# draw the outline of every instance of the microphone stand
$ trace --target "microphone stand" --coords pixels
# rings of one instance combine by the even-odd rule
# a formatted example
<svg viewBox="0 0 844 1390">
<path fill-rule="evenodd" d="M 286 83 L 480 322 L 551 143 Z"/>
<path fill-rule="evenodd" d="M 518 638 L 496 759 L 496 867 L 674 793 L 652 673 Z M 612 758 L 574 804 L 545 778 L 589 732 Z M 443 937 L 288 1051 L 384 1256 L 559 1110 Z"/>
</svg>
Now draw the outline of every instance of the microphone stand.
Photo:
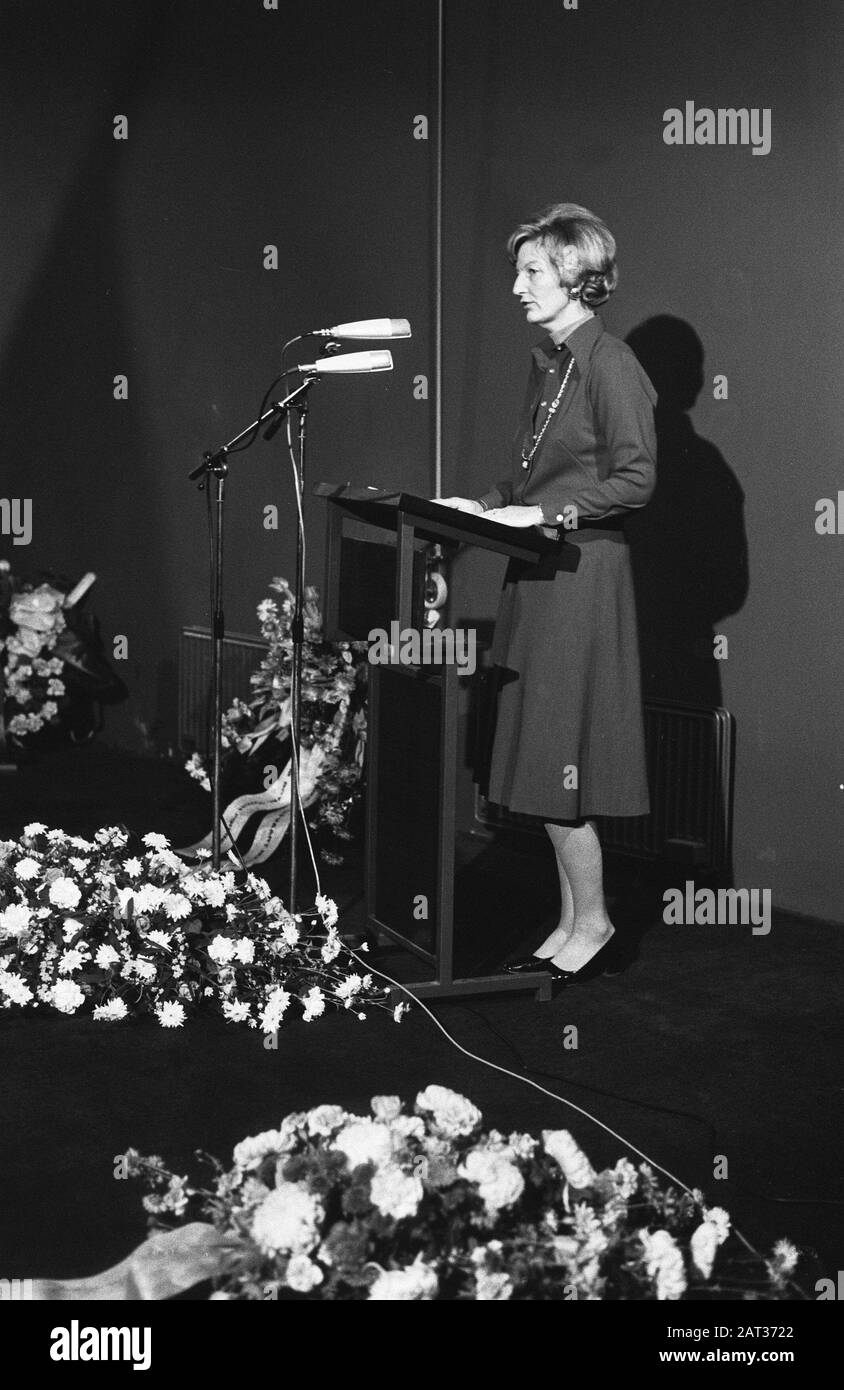
<svg viewBox="0 0 844 1390">
<path fill-rule="evenodd" d="M 306 432 L 308 409 L 307 397 L 303 396 L 295 405 L 299 419 L 298 453 L 296 466 L 297 506 L 297 533 L 295 597 L 292 630 L 291 719 L 291 807 L 290 830 L 290 866 L 288 911 L 294 916 L 296 910 L 299 818 L 299 767 L 301 724 L 301 695 L 304 637 L 304 589 L 305 585 L 303 517 L 299 510 L 304 508 L 304 487 Z"/>
<path fill-rule="evenodd" d="M 291 407 L 300 410 L 300 448 L 304 443 L 304 421 L 307 393 L 317 378 L 313 373 L 282 401 L 273 403 L 266 411 L 231 440 L 213 452 L 206 452 L 201 463 L 188 473 L 189 481 L 199 480 L 199 491 L 210 487 L 211 478 L 216 479 L 214 506 L 215 525 L 212 564 L 212 807 L 212 868 L 219 872 L 221 860 L 222 788 L 221 771 L 222 757 L 222 645 L 225 631 L 223 601 L 224 526 L 225 483 L 228 471 L 228 457 L 247 436 L 256 432 L 264 423 L 285 415 Z M 303 632 L 303 587 L 304 571 L 301 530 L 298 520 L 299 501 L 297 501 L 297 592 L 296 611 L 300 633 Z M 295 620 L 294 621 L 294 662 L 291 713 L 301 705 L 301 635 L 298 644 L 298 662 Z M 294 794 L 298 794 L 297 764 L 299 724 L 290 733 L 297 741 L 291 761 L 291 851 L 293 855 L 295 814 Z M 295 854 L 291 868 L 291 887 L 295 892 Z M 296 474 L 301 478 L 301 462 Z M 299 690 L 294 689 L 298 678 Z"/>
</svg>

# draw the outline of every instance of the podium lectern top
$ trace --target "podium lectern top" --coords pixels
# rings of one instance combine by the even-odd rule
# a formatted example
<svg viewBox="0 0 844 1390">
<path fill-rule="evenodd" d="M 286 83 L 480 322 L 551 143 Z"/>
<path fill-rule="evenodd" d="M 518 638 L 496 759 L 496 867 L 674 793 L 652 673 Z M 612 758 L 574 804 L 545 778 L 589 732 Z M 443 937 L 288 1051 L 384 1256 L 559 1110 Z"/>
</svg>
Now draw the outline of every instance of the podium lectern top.
<svg viewBox="0 0 844 1390">
<path fill-rule="evenodd" d="M 401 526 L 410 525 L 417 538 L 454 544 L 468 544 L 519 559 L 536 560 L 548 553 L 559 554 L 564 541 L 545 537 L 534 527 L 522 529 L 505 526 L 476 515 L 443 506 L 433 501 L 400 491 L 354 485 L 323 482 L 313 488 L 314 495 L 325 497 L 343 511 L 373 525 L 397 532 Z M 576 561 L 576 553 L 572 547 L 572 559 Z"/>
<path fill-rule="evenodd" d="M 544 536 L 537 528 L 513 528 L 401 491 L 324 482 L 315 485 L 313 494 L 327 499 L 326 578 L 323 599 L 326 636 L 331 640 L 365 640 L 374 628 L 389 630 L 390 622 L 397 618 L 402 629 L 424 626 L 425 546 L 436 543 L 448 546 L 470 545 L 532 564 L 552 556 L 554 568 L 576 571 L 580 557 L 578 546 Z M 354 528 L 365 531 L 364 536 L 348 534 Z"/>
</svg>

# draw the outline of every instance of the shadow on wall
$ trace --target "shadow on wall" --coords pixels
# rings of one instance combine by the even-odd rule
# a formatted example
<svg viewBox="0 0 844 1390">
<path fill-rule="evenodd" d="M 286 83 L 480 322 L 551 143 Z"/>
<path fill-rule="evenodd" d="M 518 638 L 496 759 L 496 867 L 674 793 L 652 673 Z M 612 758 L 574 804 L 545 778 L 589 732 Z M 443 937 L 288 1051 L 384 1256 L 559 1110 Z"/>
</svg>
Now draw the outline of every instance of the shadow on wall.
<svg viewBox="0 0 844 1390">
<path fill-rule="evenodd" d="M 716 707 L 722 704 L 721 662 L 714 656 L 714 643 L 722 620 L 742 608 L 749 586 L 747 544 L 743 515 L 744 493 L 718 448 L 696 434 L 690 416 L 703 384 L 704 347 L 691 325 L 680 319 L 664 315 L 651 318 L 632 330 L 626 340 L 657 390 L 657 486 L 649 505 L 626 521 L 635 576 L 644 697 Z"/>
</svg>

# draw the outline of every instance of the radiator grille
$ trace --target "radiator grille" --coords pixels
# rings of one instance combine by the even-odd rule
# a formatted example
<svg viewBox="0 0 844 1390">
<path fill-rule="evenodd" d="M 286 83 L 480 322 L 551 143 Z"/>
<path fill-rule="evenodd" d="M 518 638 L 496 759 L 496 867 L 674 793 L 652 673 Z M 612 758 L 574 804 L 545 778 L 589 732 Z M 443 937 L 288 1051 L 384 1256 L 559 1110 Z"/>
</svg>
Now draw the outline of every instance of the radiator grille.
<svg viewBox="0 0 844 1390">
<path fill-rule="evenodd" d="M 675 860 L 718 871 L 728 867 L 731 857 L 734 754 L 734 720 L 725 709 L 708 709 L 654 701 L 645 704 L 644 716 L 651 812 L 648 816 L 632 818 L 597 818 L 604 849 L 639 858 Z M 513 824 L 544 834 L 541 818 L 511 812 L 488 802 L 476 791 L 476 820 L 487 826 Z"/>
<path fill-rule="evenodd" d="M 188 753 L 197 751 L 206 756 L 210 750 L 211 681 L 212 646 L 210 629 L 191 625 L 181 630 L 179 664 L 179 740 L 181 749 Z M 228 708 L 236 696 L 246 700 L 250 693 L 250 676 L 258 667 L 268 648 L 264 639 L 245 634 L 231 633 L 224 636 L 222 648 L 223 709 Z"/>
</svg>

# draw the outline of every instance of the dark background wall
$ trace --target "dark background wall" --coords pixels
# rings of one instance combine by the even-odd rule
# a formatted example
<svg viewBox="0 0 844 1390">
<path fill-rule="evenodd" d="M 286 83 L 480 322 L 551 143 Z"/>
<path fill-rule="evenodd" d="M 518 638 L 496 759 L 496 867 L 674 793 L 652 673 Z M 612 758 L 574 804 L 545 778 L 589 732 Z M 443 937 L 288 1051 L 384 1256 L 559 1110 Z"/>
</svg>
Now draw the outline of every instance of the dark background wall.
<svg viewBox="0 0 844 1390">
<path fill-rule="evenodd" d="M 91 567 L 100 578 L 92 600 L 106 633 L 128 636 L 131 702 L 110 712 L 107 735 L 118 742 L 167 742 L 175 734 L 177 633 L 183 624 L 208 619 L 205 503 L 185 477 L 205 449 L 223 443 L 251 420 L 279 367 L 281 346 L 297 332 L 363 316 L 405 315 L 415 324 L 412 343 L 396 345 L 394 373 L 321 384 L 314 393 L 310 419 L 311 478 L 402 479 L 416 491 L 430 490 L 430 404 L 413 398 L 413 377 L 430 371 L 432 142 L 413 139 L 413 116 L 429 110 L 432 81 L 432 6 L 330 0 L 317 6 L 283 3 L 276 13 L 251 0 L 220 3 L 87 2 L 66 4 L 48 20 L 22 4 L 12 8 L 3 27 L 6 191 L 0 418 L 4 448 L 3 495 L 32 497 L 35 523 L 32 546 L 6 549 L 17 568 L 53 567 L 73 577 Z M 227 627 L 255 632 L 255 609 L 273 575 L 293 572 L 292 496 L 282 435 L 232 459 L 227 509 Z M 315 508 L 308 575 L 321 579 L 320 512 Z M 128 374 L 128 401 L 113 400 L 113 376 Z M 114 115 L 128 116 L 128 141 L 112 139 Z M 264 507 L 279 506 L 279 530 L 264 529 Z M 266 245 L 279 247 L 279 270 L 263 268 Z"/>
<path fill-rule="evenodd" d="M 473 494 L 502 473 L 532 336 L 522 320 L 501 246 L 517 221 L 553 199 L 580 201 L 605 217 L 618 238 L 622 285 L 603 315 L 609 331 L 630 338 L 660 388 L 660 493 L 633 530 L 647 692 L 726 705 L 737 718 L 736 882 L 771 889 L 780 906 L 843 920 L 842 537 L 816 535 L 815 503 L 842 485 L 838 365 L 840 358 L 840 129 L 841 11 L 821 1 L 740 6 L 729 0 L 583 0 L 571 11 L 559 0 L 450 0 L 446 7 L 445 490 Z M 3 495 L 32 497 L 36 529 L 30 548 L 2 546 L 19 570 L 98 571 L 95 605 L 106 633 L 128 635 L 130 702 L 110 714 L 108 736 L 119 743 L 165 743 L 173 737 L 178 628 L 208 616 L 203 506 L 184 475 L 204 448 L 220 443 L 247 421 L 275 371 L 283 339 L 306 327 L 374 314 L 408 315 L 415 338 L 395 347 L 395 373 L 318 387 L 311 418 L 311 476 L 395 483 L 430 493 L 434 406 L 413 396 L 413 376 L 432 372 L 432 142 L 413 140 L 413 116 L 434 113 L 434 0 L 332 0 L 265 11 L 261 3 L 88 3 L 43 12 L 7 3 L 2 29 L 5 168 L 0 363 Z M 228 627 L 249 631 L 269 577 L 292 572 L 293 526 L 263 530 L 262 507 L 290 505 L 280 438 L 234 461 L 229 504 Z M 690 101 L 702 106 L 771 108 L 772 150 L 664 145 L 663 110 Z M 491 619 L 501 563 L 475 556 L 454 567 L 454 621 Z M 321 580 L 320 511 L 309 507 L 309 579 Z M 112 400 L 112 377 L 129 375 L 129 401 Z M 279 271 L 262 269 L 262 247 L 279 245 Z M 129 141 L 112 140 L 112 118 L 129 116 Z M 713 633 L 728 637 L 728 660 L 712 660 Z M 714 375 L 727 375 L 728 399 L 713 398 Z"/>
</svg>

